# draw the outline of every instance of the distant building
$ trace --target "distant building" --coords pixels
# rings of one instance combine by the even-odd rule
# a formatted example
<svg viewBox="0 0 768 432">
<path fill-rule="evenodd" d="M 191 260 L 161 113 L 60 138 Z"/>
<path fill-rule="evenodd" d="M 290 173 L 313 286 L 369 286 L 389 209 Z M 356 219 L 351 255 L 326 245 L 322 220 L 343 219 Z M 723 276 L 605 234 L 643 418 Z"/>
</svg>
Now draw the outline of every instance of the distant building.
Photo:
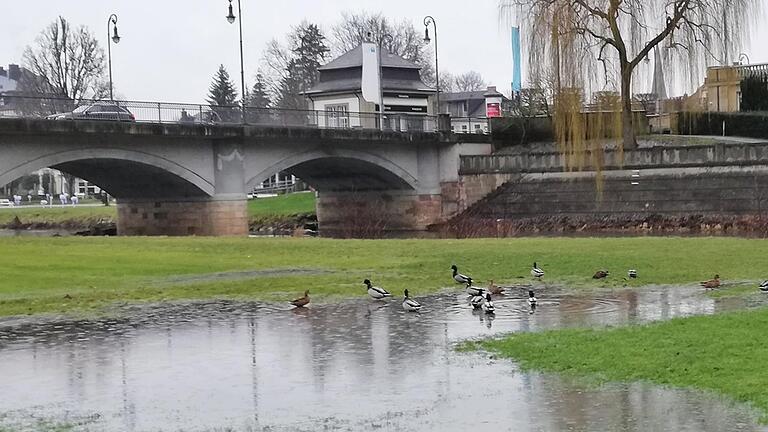
<svg viewBox="0 0 768 432">
<path fill-rule="evenodd" d="M 15 64 L 10 64 L 6 70 L 4 66 L 0 66 L 0 117 L 11 117 L 17 115 L 15 103 L 4 96 L 9 95 L 13 95 L 18 89 L 22 74 L 23 69 L 19 66 Z"/>
<path fill-rule="evenodd" d="M 319 73 L 318 83 L 312 88 L 305 92 L 310 109 L 324 113 L 317 121 L 321 127 L 360 127 L 373 128 L 379 126 L 379 107 L 375 104 L 364 100 L 362 96 L 363 51 L 362 44 L 317 69 Z M 421 67 L 397 55 L 382 50 L 382 87 L 384 111 L 384 129 L 409 130 L 421 130 L 428 126 L 426 117 L 420 117 L 434 114 L 432 100 L 436 91 L 425 84 L 420 77 Z"/>
<path fill-rule="evenodd" d="M 468 92 L 440 93 L 440 113 L 451 115 L 451 131 L 455 133 L 489 133 L 488 117 L 502 116 L 505 107 L 511 101 L 492 86 L 485 90 Z M 489 109 L 494 112 L 489 113 Z"/>
<path fill-rule="evenodd" d="M 768 83 L 768 64 L 764 64 L 721 66 L 712 67 L 708 68 L 705 81 L 695 94 L 690 97 L 688 105 L 697 110 L 712 112 L 738 112 L 744 110 L 742 89 L 747 79 L 754 78 L 759 82 Z M 768 84 L 762 90 L 768 92 Z"/>
</svg>

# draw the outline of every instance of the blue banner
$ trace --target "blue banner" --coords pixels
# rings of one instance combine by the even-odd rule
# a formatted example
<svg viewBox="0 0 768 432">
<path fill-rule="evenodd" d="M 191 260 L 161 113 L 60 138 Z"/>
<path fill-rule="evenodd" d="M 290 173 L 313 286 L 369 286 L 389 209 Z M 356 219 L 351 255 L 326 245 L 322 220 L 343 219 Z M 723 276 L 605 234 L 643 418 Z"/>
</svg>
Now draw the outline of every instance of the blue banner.
<svg viewBox="0 0 768 432">
<path fill-rule="evenodd" d="M 520 27 L 512 27 L 511 37 L 512 45 L 513 65 L 513 69 L 512 92 L 520 92 L 522 89 L 522 65 L 520 35 Z"/>
</svg>

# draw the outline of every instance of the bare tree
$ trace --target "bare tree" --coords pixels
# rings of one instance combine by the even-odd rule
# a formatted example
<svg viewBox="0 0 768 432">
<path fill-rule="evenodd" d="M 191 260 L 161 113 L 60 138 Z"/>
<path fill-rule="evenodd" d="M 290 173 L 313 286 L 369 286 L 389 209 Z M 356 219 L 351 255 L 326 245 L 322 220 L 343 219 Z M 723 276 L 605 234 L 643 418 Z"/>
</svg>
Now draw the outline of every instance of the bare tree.
<svg viewBox="0 0 768 432">
<path fill-rule="evenodd" d="M 27 46 L 23 57 L 26 67 L 33 75 L 22 83 L 22 92 L 61 96 L 77 101 L 86 98 L 103 96 L 104 84 L 103 74 L 105 65 L 104 53 L 97 40 L 85 26 L 73 28 L 65 18 L 59 16 L 58 19 L 47 26 L 37 38 L 34 46 Z"/>
<path fill-rule="evenodd" d="M 454 80 L 454 86 L 458 92 L 468 92 L 484 90 L 486 89 L 486 83 L 480 73 L 473 71 L 469 71 L 455 77 Z"/>
<path fill-rule="evenodd" d="M 761 11 L 761 0 L 500 0 L 500 12 L 509 19 L 515 18 L 525 26 L 526 43 L 529 48 L 531 75 L 538 76 L 544 68 L 553 71 L 557 81 L 556 89 L 571 88 L 589 89 L 590 83 L 600 82 L 604 89 L 621 91 L 621 110 L 620 133 L 625 148 L 636 148 L 632 109 L 632 88 L 633 76 L 638 66 L 656 46 L 661 46 L 668 51 L 670 64 L 678 66 L 692 77 L 698 78 L 698 71 L 714 59 L 726 64 L 749 34 L 750 26 Z M 559 122 L 573 120 L 576 116 L 569 110 L 562 110 Z"/>
<path fill-rule="evenodd" d="M 422 67 L 421 72 L 422 78 L 428 84 L 433 85 L 435 81 L 433 58 L 433 52 L 423 40 L 423 31 L 416 28 L 412 22 L 406 20 L 392 22 L 381 13 L 370 14 L 365 13 L 343 13 L 341 21 L 332 28 L 331 46 L 334 56 L 340 55 L 354 48 L 367 39 L 370 32 L 373 43 L 379 43 L 384 39 L 384 47 L 391 52 L 417 64 Z M 389 34 L 392 38 L 384 38 Z"/>
</svg>

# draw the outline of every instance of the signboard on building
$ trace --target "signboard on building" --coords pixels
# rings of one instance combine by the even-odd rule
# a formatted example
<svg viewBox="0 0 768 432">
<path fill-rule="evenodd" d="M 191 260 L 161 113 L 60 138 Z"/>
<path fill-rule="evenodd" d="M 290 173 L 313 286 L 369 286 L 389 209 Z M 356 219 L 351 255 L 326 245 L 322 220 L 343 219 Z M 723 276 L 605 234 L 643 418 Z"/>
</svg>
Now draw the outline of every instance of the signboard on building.
<svg viewBox="0 0 768 432">
<path fill-rule="evenodd" d="M 486 115 L 488 118 L 501 117 L 502 115 L 501 108 L 501 104 L 496 102 L 490 102 L 486 104 Z"/>
</svg>

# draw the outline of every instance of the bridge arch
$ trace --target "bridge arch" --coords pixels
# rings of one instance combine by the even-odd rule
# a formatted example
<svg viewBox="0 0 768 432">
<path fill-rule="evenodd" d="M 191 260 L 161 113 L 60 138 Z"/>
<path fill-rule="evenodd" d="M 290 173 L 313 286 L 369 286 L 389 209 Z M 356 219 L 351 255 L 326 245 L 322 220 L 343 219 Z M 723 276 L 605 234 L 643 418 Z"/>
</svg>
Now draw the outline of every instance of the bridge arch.
<svg viewBox="0 0 768 432">
<path fill-rule="evenodd" d="M 246 190 L 252 190 L 261 182 L 278 172 L 290 172 L 319 190 L 336 191 L 416 190 L 418 183 L 417 178 L 399 165 L 383 157 L 371 153 L 349 149 L 335 149 L 331 152 L 317 149 L 293 155 L 282 159 L 261 170 L 254 175 L 249 175 L 246 184 Z"/>
<path fill-rule="evenodd" d="M 171 160 L 141 151 L 122 148 L 112 148 L 104 147 L 62 151 L 45 154 L 15 166 L 0 173 L 0 184 L 6 184 L 34 171 L 48 167 L 60 170 L 98 185 L 117 198 L 208 197 L 213 195 L 215 188 L 213 183 L 198 174 Z"/>
</svg>

